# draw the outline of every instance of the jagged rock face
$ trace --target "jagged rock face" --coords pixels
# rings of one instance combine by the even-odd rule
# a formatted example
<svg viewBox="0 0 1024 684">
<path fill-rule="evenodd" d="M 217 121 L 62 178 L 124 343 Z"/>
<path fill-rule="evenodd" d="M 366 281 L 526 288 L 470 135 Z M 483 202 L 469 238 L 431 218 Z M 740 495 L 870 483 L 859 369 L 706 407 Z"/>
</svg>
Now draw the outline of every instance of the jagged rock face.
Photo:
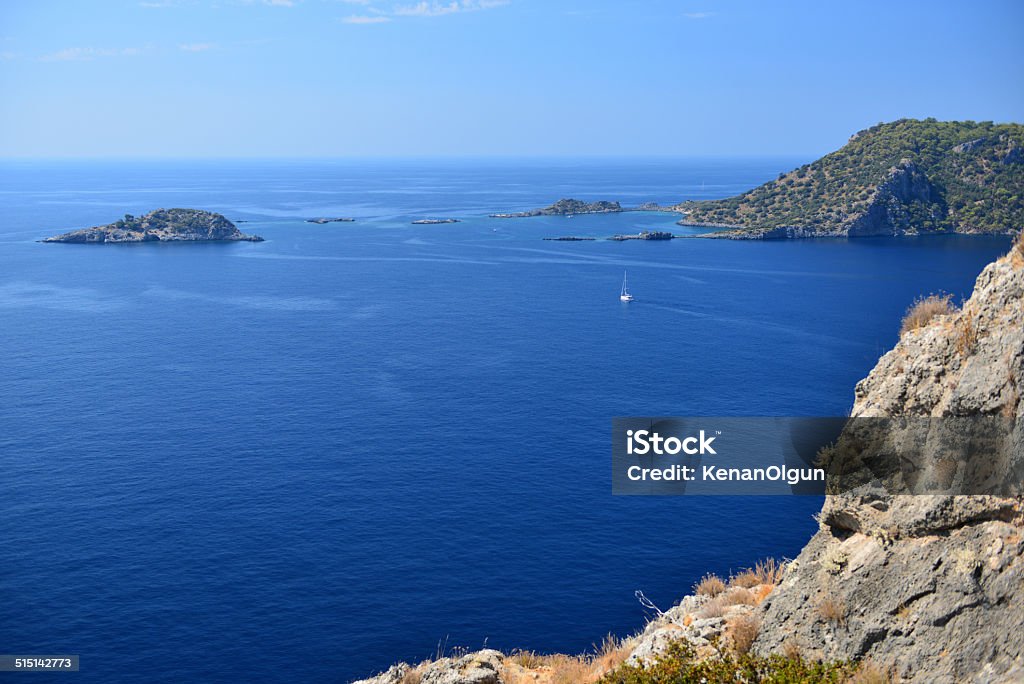
<svg viewBox="0 0 1024 684">
<path fill-rule="evenodd" d="M 899 166 L 890 169 L 887 179 L 878 187 L 872 200 L 866 211 L 844 228 L 848 236 L 858 236 L 899 235 L 914 231 L 912 217 L 907 207 L 916 204 L 926 207 L 937 219 L 945 216 L 945 208 L 939 199 L 940 195 L 924 173 L 912 162 L 904 160 Z"/>
<path fill-rule="evenodd" d="M 769 653 L 796 646 L 809 656 L 829 659 L 866 657 L 881 665 L 894 666 L 904 680 L 921 682 L 1024 681 L 1024 516 L 1021 499 L 986 496 L 894 496 L 879 494 L 829 496 L 822 511 L 819 531 L 787 570 L 783 583 L 766 599 L 761 631 L 754 645 L 755 652 Z M 857 387 L 853 417 L 944 416 L 999 415 L 1016 422 L 1015 449 L 1021 449 L 1024 408 L 1018 393 L 1024 378 L 1024 247 L 1020 239 L 1009 255 L 988 266 L 978 279 L 973 296 L 959 312 L 939 317 L 920 330 L 908 332 Z"/>
<path fill-rule="evenodd" d="M 977 279 L 973 295 L 959 312 L 938 318 L 929 325 L 905 335 L 894 349 L 884 355 L 867 378 L 857 384 L 852 415 L 867 417 L 907 416 L 967 416 L 981 414 L 1021 418 L 1024 405 L 1020 401 L 1020 392 L 1024 385 L 1024 252 L 1019 238 L 1010 254 L 988 266 Z M 964 333 L 974 330 L 976 339 L 969 350 L 962 349 Z"/>
</svg>

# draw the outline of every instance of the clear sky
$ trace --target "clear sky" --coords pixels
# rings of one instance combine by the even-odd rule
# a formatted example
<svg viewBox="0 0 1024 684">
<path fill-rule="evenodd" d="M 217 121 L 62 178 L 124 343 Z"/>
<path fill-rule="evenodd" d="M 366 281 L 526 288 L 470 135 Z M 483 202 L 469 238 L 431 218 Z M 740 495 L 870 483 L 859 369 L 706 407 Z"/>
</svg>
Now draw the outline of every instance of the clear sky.
<svg viewBox="0 0 1024 684">
<path fill-rule="evenodd" d="M 3 0 L 0 4 L 0 156 L 145 156 L 590 155 L 816 155 L 839 147 L 853 132 L 878 122 L 907 116 L 1024 122 L 1024 3 L 1019 0 L 909 1 L 574 0 Z"/>
</svg>

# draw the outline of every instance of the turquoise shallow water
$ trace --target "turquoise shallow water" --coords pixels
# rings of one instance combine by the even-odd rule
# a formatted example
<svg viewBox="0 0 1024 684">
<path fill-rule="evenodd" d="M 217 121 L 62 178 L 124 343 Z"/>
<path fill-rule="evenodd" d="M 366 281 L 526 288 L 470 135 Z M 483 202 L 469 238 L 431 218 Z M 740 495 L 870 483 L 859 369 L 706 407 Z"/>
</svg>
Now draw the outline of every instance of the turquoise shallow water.
<svg viewBox="0 0 1024 684">
<path fill-rule="evenodd" d="M 612 498 L 609 471 L 611 417 L 622 415 L 835 415 L 849 410 L 854 385 L 895 340 L 900 314 L 917 294 L 940 290 L 966 295 L 981 268 L 1008 245 L 1003 238 L 764 242 L 544 242 L 544 235 L 595 235 L 672 227 L 673 216 L 653 213 L 499 220 L 485 214 L 543 206 L 562 196 L 636 203 L 733 194 L 804 160 L 379 161 L 343 162 L 5 163 L 0 169 L 0 426 L 0 539 L 0 643 L 8 653 L 79 653 L 84 681 L 229 679 L 344 681 L 451 645 L 582 651 L 608 631 L 626 634 L 644 621 L 634 589 L 668 606 L 706 572 L 729 572 L 767 555 L 794 556 L 813 530 L 819 499 L 803 498 Z M 171 205 L 219 210 L 268 240 L 257 244 L 89 246 L 38 244 L 38 237 Z M 638 302 L 623 307 L 616 296 L 626 268 Z M 413 227 L 408 221 L 425 216 L 459 216 L 459 224 Z M 357 223 L 311 225 L 302 218 L 353 215 Z"/>
</svg>

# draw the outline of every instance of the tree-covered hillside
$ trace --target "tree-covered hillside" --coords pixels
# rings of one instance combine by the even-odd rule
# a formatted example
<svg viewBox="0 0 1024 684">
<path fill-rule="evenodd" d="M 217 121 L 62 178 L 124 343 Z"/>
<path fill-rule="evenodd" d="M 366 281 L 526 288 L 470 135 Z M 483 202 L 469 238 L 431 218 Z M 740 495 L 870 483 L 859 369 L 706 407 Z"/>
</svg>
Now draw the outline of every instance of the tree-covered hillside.
<svg viewBox="0 0 1024 684">
<path fill-rule="evenodd" d="M 876 235 L 947 231 L 966 232 L 1010 232 L 1024 228 L 1024 125 L 905 119 L 874 126 L 853 136 L 843 148 L 739 196 L 721 200 L 685 202 L 677 207 L 688 214 L 683 223 L 726 224 L 748 233 L 771 233 L 779 237 L 799 235 Z"/>
</svg>

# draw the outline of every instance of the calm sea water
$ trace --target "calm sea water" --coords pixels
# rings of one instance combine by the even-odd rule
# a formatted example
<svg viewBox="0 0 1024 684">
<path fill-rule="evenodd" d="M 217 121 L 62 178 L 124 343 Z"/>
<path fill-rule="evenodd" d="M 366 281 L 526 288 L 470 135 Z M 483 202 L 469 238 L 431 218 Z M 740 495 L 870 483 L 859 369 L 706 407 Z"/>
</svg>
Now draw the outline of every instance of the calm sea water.
<svg viewBox="0 0 1024 684">
<path fill-rule="evenodd" d="M 595 235 L 672 227 L 673 216 L 652 213 L 498 220 L 485 214 L 541 206 L 564 196 L 635 203 L 730 195 L 806 160 L 746 160 L 61 163 L 5 163 L 0 170 L 0 653 L 80 653 L 80 681 L 159 680 L 345 681 L 450 646 L 582 651 L 606 633 L 628 634 L 644 622 L 634 589 L 666 608 L 707 571 L 726 573 L 768 556 L 794 556 L 815 528 L 816 498 L 612 498 L 609 472 L 610 418 L 621 415 L 835 415 L 849 410 L 854 385 L 895 341 L 900 314 L 917 294 L 941 290 L 964 296 L 983 266 L 1008 246 L 1001 238 L 764 242 L 543 242 L 543 235 Z M 218 210 L 269 241 L 258 244 L 90 246 L 36 244 L 42 236 L 173 205 Z M 408 221 L 425 216 L 460 217 L 458 225 L 412 226 Z M 624 268 L 638 302 L 624 307 L 617 298 Z M 311 225 L 303 218 L 356 216 L 356 224 Z"/>
</svg>

